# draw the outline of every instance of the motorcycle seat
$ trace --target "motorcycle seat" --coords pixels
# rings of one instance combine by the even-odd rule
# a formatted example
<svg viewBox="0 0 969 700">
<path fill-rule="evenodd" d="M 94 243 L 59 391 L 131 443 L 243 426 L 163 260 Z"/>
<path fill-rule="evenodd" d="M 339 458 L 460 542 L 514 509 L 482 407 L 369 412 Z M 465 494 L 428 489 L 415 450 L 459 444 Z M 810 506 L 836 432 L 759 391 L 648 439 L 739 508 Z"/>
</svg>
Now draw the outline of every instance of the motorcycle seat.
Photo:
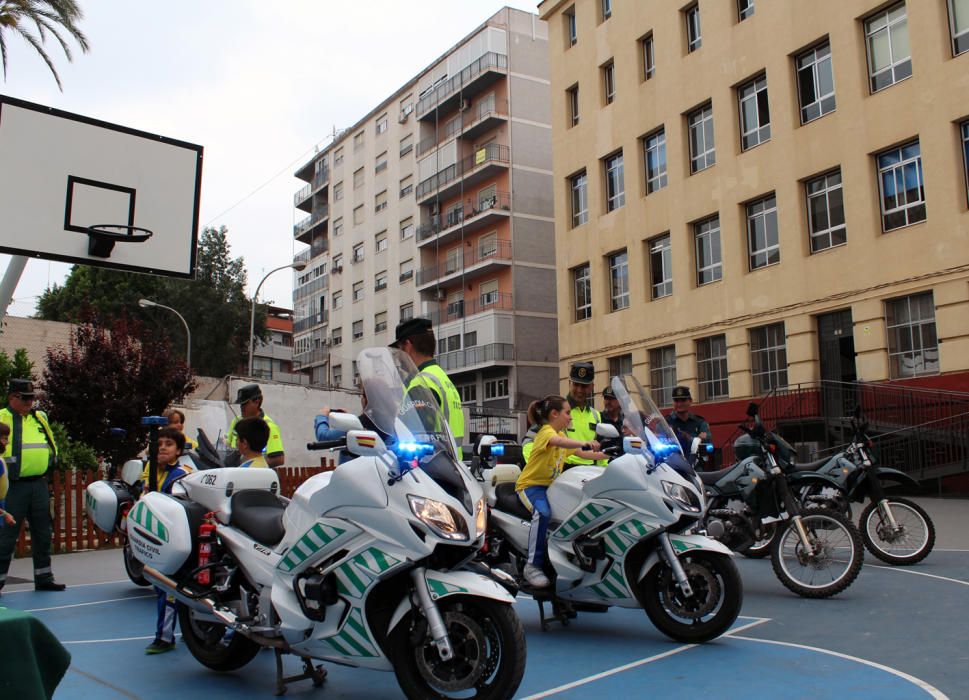
<svg viewBox="0 0 969 700">
<path fill-rule="evenodd" d="M 800 472 L 817 471 L 822 466 L 826 464 L 830 461 L 830 457 L 824 458 L 811 462 L 797 463 L 794 468 L 794 472 Z"/>
<path fill-rule="evenodd" d="M 495 488 L 496 503 L 495 508 L 501 511 L 517 517 L 521 519 L 530 521 L 532 518 L 532 514 L 524 505 L 519 498 L 515 490 L 515 482 L 504 482 L 498 484 Z"/>
<path fill-rule="evenodd" d="M 265 546 L 274 547 L 281 541 L 285 532 L 283 521 L 283 513 L 286 507 L 286 502 L 274 493 L 260 489 L 248 489 L 233 494 L 230 501 L 231 509 L 230 526 L 235 527 Z"/>
<path fill-rule="evenodd" d="M 702 482 L 705 484 L 714 484 L 734 468 L 734 464 L 728 467 L 717 471 L 709 472 L 702 471 L 697 473 L 700 477 Z"/>
</svg>

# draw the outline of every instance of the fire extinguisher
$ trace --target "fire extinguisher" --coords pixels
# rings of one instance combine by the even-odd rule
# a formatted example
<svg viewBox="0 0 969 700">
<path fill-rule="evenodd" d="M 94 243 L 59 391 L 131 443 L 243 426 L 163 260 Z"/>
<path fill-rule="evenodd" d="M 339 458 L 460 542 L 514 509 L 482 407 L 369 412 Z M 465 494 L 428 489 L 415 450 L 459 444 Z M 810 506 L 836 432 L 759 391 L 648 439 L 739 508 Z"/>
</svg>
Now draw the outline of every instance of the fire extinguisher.
<svg viewBox="0 0 969 700">
<path fill-rule="evenodd" d="M 216 527 L 211 521 L 205 521 L 199 526 L 198 563 L 199 570 L 196 575 L 197 582 L 201 585 L 207 586 L 211 584 L 211 569 L 207 568 L 201 568 L 209 565 L 213 551 L 214 534 Z"/>
</svg>

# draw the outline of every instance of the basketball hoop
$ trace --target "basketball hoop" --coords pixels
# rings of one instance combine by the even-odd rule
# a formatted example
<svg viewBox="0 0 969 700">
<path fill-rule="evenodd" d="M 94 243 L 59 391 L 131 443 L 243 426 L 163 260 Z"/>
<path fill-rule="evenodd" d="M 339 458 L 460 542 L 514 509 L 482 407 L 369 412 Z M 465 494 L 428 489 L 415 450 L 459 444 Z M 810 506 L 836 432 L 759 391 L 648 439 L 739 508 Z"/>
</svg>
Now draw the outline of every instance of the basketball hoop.
<svg viewBox="0 0 969 700">
<path fill-rule="evenodd" d="M 115 225 L 99 224 L 86 227 L 84 232 L 89 238 L 88 254 L 94 256 L 102 258 L 109 258 L 116 242 L 139 243 L 144 242 L 154 234 L 150 229 L 128 225 Z"/>
</svg>

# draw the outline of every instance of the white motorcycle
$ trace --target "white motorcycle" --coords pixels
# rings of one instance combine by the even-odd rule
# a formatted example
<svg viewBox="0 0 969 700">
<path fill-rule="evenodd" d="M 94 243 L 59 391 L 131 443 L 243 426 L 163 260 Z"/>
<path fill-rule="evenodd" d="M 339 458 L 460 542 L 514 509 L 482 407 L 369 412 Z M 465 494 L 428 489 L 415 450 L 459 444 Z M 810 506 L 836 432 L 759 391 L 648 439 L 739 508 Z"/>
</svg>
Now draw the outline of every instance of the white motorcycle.
<svg viewBox="0 0 969 700">
<path fill-rule="evenodd" d="M 263 646 L 276 650 L 277 695 L 289 680 L 309 679 L 319 686 L 326 671 L 313 665 L 312 658 L 394 673 L 407 698 L 512 698 L 523 676 L 526 652 L 523 628 L 514 611 L 514 582 L 473 560 L 484 540 L 487 512 L 481 488 L 456 460 L 453 439 L 431 391 L 421 387 L 405 389 L 418 370 L 404 353 L 386 348 L 373 348 L 359 354 L 357 366 L 368 401 L 365 419 L 373 430 L 364 430 L 360 419 L 350 414 L 331 414 L 331 427 L 347 430 L 345 440 L 314 445 L 320 449 L 341 447 L 356 456 L 336 469 L 305 480 L 289 502 L 278 495 L 279 481 L 272 469 L 223 468 L 193 473 L 176 484 L 183 495 L 146 494 L 128 513 L 128 531 L 134 555 L 145 564 L 144 576 L 181 602 L 179 619 L 185 644 L 200 663 L 218 671 L 231 671 L 246 665 Z M 286 679 L 281 671 L 284 652 L 302 657 L 305 672 Z M 109 510 L 114 491 L 89 487 L 98 509 Z"/>
<path fill-rule="evenodd" d="M 676 436 L 646 392 L 632 375 L 611 380 L 631 434 L 623 438 L 622 453 L 604 468 L 595 466 L 573 467 L 554 480 L 548 490 L 551 517 L 546 573 L 554 583 L 550 589 L 527 589 L 538 601 L 543 630 L 552 620 L 567 624 L 577 611 L 603 612 L 610 606 L 643 609 L 658 630 L 677 641 L 691 643 L 706 642 L 726 632 L 739 614 L 743 597 L 741 580 L 728 548 L 708 537 L 690 533 L 704 513 L 704 495 L 698 478 L 684 458 Z M 491 453 L 505 450 L 483 438 L 475 472 L 485 484 L 490 510 L 485 562 L 510 569 L 520 579 L 527 552 L 531 513 L 522 505 L 514 488 L 520 469 L 510 464 L 484 469 Z M 619 437 L 614 426 L 599 424 L 597 434 L 602 438 Z M 552 602 L 553 616 L 545 617 L 544 602 Z"/>
</svg>

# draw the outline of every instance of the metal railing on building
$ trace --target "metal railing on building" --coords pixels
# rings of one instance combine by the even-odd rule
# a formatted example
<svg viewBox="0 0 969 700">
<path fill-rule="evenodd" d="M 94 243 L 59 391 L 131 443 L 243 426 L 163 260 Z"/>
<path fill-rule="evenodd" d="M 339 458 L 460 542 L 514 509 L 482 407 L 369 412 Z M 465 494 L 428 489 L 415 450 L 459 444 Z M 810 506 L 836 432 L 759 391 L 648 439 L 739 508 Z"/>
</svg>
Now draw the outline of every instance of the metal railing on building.
<svg viewBox="0 0 969 700">
<path fill-rule="evenodd" d="M 319 325 L 326 324 L 328 321 L 328 311 L 321 311 L 295 321 L 294 320 L 293 329 L 294 334 L 308 330 Z"/>
<path fill-rule="evenodd" d="M 510 149 L 507 145 L 491 143 L 483 146 L 474 152 L 419 183 L 416 190 L 416 196 L 418 200 L 446 186 L 456 180 L 472 173 L 482 167 L 492 164 L 508 165 L 510 161 Z"/>
<path fill-rule="evenodd" d="M 309 198 L 311 195 L 313 188 L 311 184 L 307 184 L 307 185 L 300 189 L 294 196 L 294 206 L 298 206 L 302 202 Z"/>
<path fill-rule="evenodd" d="M 417 119 L 421 118 L 444 101 L 455 94 L 480 76 L 490 71 L 501 70 L 506 71 L 508 66 L 507 56 L 493 52 L 489 52 L 484 54 L 455 75 L 439 85 L 419 100 L 416 106 Z"/>
<path fill-rule="evenodd" d="M 329 288 L 329 275 L 324 274 L 305 284 L 296 287 L 294 291 L 294 299 L 300 299 L 317 294 L 321 291 Z"/>
<path fill-rule="evenodd" d="M 298 237 L 304 234 L 311 228 L 329 216 L 329 209 L 327 205 L 322 205 L 308 217 L 294 225 L 294 236 Z"/>
<path fill-rule="evenodd" d="M 435 216 L 417 228 L 417 240 L 420 242 L 436 236 L 464 223 L 472 223 L 476 217 L 496 210 L 503 211 L 511 211 L 511 194 L 507 192 L 496 192 L 489 196 L 466 202 L 459 208 L 450 209 L 442 216 Z"/>
<path fill-rule="evenodd" d="M 515 357 L 515 349 L 513 344 L 507 343 L 495 343 L 484 345 L 476 346 L 437 355 L 437 361 L 445 371 L 450 371 L 496 361 L 513 361 Z"/>
<path fill-rule="evenodd" d="M 492 311 L 510 311 L 514 309 L 513 297 L 511 293 L 484 294 L 484 300 L 480 296 L 448 303 L 441 308 L 429 311 L 423 315 L 429 318 L 435 326 L 473 316 L 477 314 Z"/>
<path fill-rule="evenodd" d="M 432 283 L 437 280 L 464 272 L 480 264 L 492 261 L 512 262 L 512 245 L 510 240 L 494 239 L 479 239 L 478 244 L 465 251 L 460 255 L 446 260 L 442 263 L 423 268 L 417 272 L 416 284 L 420 286 Z"/>
</svg>

